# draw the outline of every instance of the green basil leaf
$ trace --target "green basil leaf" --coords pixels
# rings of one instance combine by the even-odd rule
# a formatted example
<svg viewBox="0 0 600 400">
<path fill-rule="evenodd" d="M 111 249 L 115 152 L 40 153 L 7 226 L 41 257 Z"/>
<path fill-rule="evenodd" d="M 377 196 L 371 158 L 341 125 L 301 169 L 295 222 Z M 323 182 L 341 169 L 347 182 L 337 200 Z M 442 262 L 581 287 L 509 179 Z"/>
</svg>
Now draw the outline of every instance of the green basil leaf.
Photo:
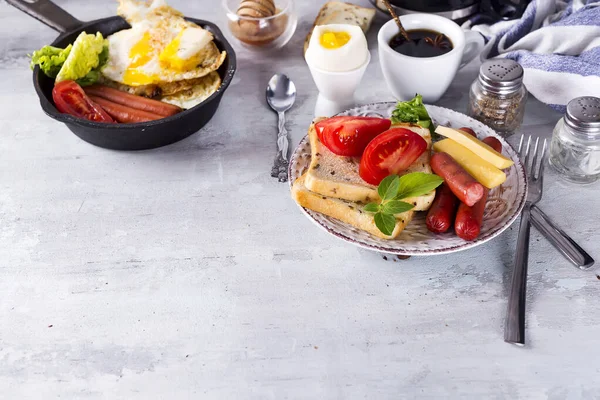
<svg viewBox="0 0 600 400">
<path fill-rule="evenodd" d="M 381 210 L 382 213 L 394 215 L 402 213 L 410 210 L 414 208 L 414 205 L 409 203 L 398 200 L 393 200 L 387 202 L 382 205 Z"/>
<path fill-rule="evenodd" d="M 388 236 L 391 236 L 395 228 L 396 223 L 396 219 L 393 215 L 387 214 L 381 212 L 377 212 L 374 216 L 375 223 L 378 229 L 384 234 Z"/>
<path fill-rule="evenodd" d="M 366 204 L 363 209 L 363 210 L 367 212 L 376 213 L 380 211 L 380 207 L 378 203 L 372 202 L 367 204 Z"/>
<path fill-rule="evenodd" d="M 390 175 L 381 181 L 378 187 L 378 193 L 382 201 L 391 200 L 397 195 L 399 186 L 399 177 L 396 175 Z"/>
<path fill-rule="evenodd" d="M 400 200 L 406 198 L 418 197 L 426 194 L 433 190 L 443 183 L 443 179 L 434 174 L 431 174 L 419 172 L 407 174 L 399 178 L 399 188 L 395 200 Z"/>
</svg>

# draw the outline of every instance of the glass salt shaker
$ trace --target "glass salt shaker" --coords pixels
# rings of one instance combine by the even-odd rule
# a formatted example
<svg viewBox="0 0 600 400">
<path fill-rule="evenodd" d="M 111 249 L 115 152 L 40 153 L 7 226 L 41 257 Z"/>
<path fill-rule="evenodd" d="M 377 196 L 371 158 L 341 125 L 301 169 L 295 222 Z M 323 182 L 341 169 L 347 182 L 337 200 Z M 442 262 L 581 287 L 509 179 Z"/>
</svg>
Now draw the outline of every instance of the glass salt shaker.
<svg viewBox="0 0 600 400">
<path fill-rule="evenodd" d="M 468 115 L 491 127 L 503 136 L 508 136 L 520 127 L 523 120 L 525 105 L 527 98 L 527 91 L 523 84 L 523 69 L 519 63 L 509 59 L 493 59 L 485 62 L 481 65 L 478 78 L 471 85 L 469 98 Z"/>
<path fill-rule="evenodd" d="M 550 163 L 567 180 L 578 183 L 592 183 L 600 178 L 600 98 L 589 96 L 574 98 L 568 103 L 565 116 L 559 120 L 554 129 L 550 149 Z"/>
</svg>

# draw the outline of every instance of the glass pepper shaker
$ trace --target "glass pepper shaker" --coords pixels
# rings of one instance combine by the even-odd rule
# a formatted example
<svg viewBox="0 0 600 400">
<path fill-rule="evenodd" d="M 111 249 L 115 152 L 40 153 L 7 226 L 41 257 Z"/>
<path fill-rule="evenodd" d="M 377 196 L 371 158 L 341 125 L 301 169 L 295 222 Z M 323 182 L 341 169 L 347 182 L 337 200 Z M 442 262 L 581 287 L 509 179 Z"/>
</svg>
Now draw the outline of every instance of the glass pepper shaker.
<svg viewBox="0 0 600 400">
<path fill-rule="evenodd" d="M 550 149 L 550 164 L 568 180 L 578 183 L 592 183 L 600 178 L 600 98 L 589 96 L 574 98 L 568 103 L 565 116 L 559 120 L 554 129 Z"/>
<path fill-rule="evenodd" d="M 503 136 L 507 136 L 511 134 L 521 126 L 523 120 L 525 105 L 527 97 L 527 91 L 523 84 L 523 68 L 515 61 L 508 59 L 493 59 L 485 62 L 481 65 L 478 78 L 471 85 L 469 98 L 468 115 L 491 127 Z"/>
</svg>

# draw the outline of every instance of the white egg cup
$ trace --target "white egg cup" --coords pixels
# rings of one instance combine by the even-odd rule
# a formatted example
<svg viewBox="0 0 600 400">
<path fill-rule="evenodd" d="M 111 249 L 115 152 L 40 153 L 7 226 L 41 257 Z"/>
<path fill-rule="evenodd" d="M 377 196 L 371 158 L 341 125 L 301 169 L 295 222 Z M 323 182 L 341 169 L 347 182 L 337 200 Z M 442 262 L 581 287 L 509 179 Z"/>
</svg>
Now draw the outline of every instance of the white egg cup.
<svg viewBox="0 0 600 400">
<path fill-rule="evenodd" d="M 362 79 L 371 59 L 370 52 L 367 52 L 367 60 L 359 67 L 353 70 L 341 72 L 334 72 L 328 71 L 312 66 L 307 62 L 314 81 L 319 91 L 319 95 L 315 111 L 315 115 L 324 116 L 330 116 L 351 107 L 355 104 L 355 93 Z M 325 113 L 322 114 L 317 112 L 317 108 Z"/>
</svg>

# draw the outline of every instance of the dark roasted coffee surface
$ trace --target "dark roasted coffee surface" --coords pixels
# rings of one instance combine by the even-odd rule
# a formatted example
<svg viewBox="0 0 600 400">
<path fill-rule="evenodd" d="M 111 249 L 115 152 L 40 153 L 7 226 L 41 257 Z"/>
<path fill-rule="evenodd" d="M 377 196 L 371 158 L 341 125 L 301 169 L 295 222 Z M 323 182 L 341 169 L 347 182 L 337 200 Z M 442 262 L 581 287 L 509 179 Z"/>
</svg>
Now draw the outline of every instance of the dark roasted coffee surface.
<svg viewBox="0 0 600 400">
<path fill-rule="evenodd" d="M 429 30 L 409 30 L 407 33 L 412 41 L 408 42 L 401 34 L 398 34 L 391 39 L 390 43 L 390 47 L 397 52 L 406 56 L 426 58 L 439 56 L 449 52 L 453 49 L 452 43 L 448 37 L 441 33 Z"/>
</svg>

